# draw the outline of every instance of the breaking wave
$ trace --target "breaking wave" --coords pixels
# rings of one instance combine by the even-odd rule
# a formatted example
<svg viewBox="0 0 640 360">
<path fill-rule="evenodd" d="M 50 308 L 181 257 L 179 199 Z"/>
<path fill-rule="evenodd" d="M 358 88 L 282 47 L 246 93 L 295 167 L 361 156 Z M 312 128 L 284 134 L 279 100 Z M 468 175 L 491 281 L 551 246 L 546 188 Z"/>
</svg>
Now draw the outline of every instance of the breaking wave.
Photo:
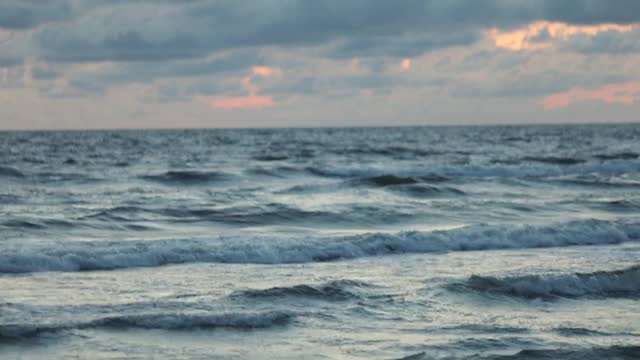
<svg viewBox="0 0 640 360">
<path fill-rule="evenodd" d="M 621 270 L 611 271 L 602 271 L 591 273 L 557 274 L 516 276 L 501 278 L 472 275 L 464 284 L 455 284 L 450 287 L 454 289 L 467 289 L 478 292 L 504 295 L 528 299 L 540 298 L 544 299 L 565 298 L 636 298 L 640 297 L 640 265 Z"/>
<path fill-rule="evenodd" d="M 100 318 L 85 322 L 77 322 L 50 324 L 18 324 L 0 325 L 0 340 L 14 340 L 39 337 L 44 334 L 76 329 L 93 329 L 98 328 L 121 329 L 129 329 L 133 328 L 144 329 L 183 330 L 216 329 L 221 328 L 245 330 L 269 328 L 288 325 L 296 317 L 293 313 L 277 311 L 268 312 L 211 314 L 207 313 L 192 314 L 186 313 L 171 313 L 128 315 L 117 315 Z"/>
<path fill-rule="evenodd" d="M 503 360 L 530 359 L 560 359 L 583 360 L 598 360 L 602 359 L 621 360 L 630 360 L 637 359 L 640 352 L 640 346 L 629 346 L 616 345 L 608 347 L 596 347 L 580 349 L 525 349 L 513 355 L 498 355 L 486 358 L 487 359 Z"/>
<path fill-rule="evenodd" d="M 198 262 L 275 264 L 319 262 L 381 255 L 411 253 L 435 253 L 456 251 L 535 248 L 614 244 L 640 240 L 640 223 L 627 221 L 582 220 L 545 226 L 485 225 L 474 225 L 456 229 L 426 232 L 415 231 L 395 233 L 373 233 L 349 236 L 315 237 L 310 236 L 270 237 L 222 237 L 206 239 L 94 242 L 68 242 L 29 248 L 7 248 L 0 255 L 0 273 L 25 273 L 43 271 L 78 271 L 105 270 L 134 267 L 147 267 Z"/>
<path fill-rule="evenodd" d="M 366 168 L 306 167 L 307 172 L 317 176 L 331 178 L 375 178 L 380 177 L 382 181 L 411 177 L 416 178 L 433 177 L 437 178 L 474 177 L 552 177 L 573 175 L 604 174 L 614 175 L 640 172 L 640 160 L 615 160 L 604 162 L 578 162 L 568 165 L 569 160 L 555 159 L 555 163 L 548 159 L 544 161 L 536 161 L 539 165 L 526 164 L 516 165 L 500 165 L 488 166 L 470 165 L 455 167 L 433 167 L 421 169 L 392 171 L 388 169 Z"/>
<path fill-rule="evenodd" d="M 11 167 L 0 166 L 0 176 L 3 177 L 13 177 L 20 178 L 24 177 L 24 174 L 18 170 Z"/>
<path fill-rule="evenodd" d="M 304 284 L 287 287 L 275 287 L 264 289 L 252 289 L 240 291 L 232 294 L 232 297 L 257 298 L 309 298 L 330 301 L 342 301 L 361 297 L 363 288 L 369 288 L 374 286 L 367 283 L 350 280 L 337 280 L 318 285 L 308 285 Z"/>
</svg>

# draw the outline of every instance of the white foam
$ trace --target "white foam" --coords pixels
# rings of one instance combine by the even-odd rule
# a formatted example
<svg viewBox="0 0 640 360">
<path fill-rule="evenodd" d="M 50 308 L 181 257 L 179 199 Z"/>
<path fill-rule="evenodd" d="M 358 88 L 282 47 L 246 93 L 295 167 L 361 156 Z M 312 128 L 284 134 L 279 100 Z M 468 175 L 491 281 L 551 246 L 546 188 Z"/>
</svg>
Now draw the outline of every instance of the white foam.
<svg viewBox="0 0 640 360">
<path fill-rule="evenodd" d="M 524 276 L 501 278 L 474 276 L 468 280 L 467 285 L 476 290 L 495 292 L 521 297 L 532 298 L 540 297 L 544 298 L 551 297 L 583 297 L 587 296 L 602 297 L 627 297 L 640 295 L 640 266 L 635 266 L 626 269 L 613 271 L 588 273 L 563 274 L 529 275 Z"/>
<path fill-rule="evenodd" d="M 0 273 L 22 273 L 42 271 L 68 271 L 101 270 L 135 267 L 149 267 L 173 264 L 200 262 L 276 264 L 315 262 L 399 253 L 426 253 L 475 250 L 514 249 L 614 244 L 640 239 L 640 222 L 624 221 L 582 220 L 544 226 L 476 225 L 456 229 L 424 232 L 417 231 L 394 233 L 373 233 L 360 235 L 325 237 L 221 237 L 206 239 L 104 242 L 79 242 L 55 243 L 51 245 L 16 249 L 0 249 Z"/>
<path fill-rule="evenodd" d="M 122 329 L 133 328 L 176 330 L 214 329 L 218 328 L 241 329 L 254 329 L 267 328 L 286 325 L 295 317 L 293 313 L 278 311 L 269 311 L 265 312 L 227 313 L 212 314 L 208 313 L 163 313 L 130 315 L 124 314 L 90 320 L 86 322 L 53 323 L 37 324 L 8 324 L 0 325 L 0 340 L 7 339 L 33 338 L 44 334 L 73 329 L 102 328 L 118 328 Z"/>
<path fill-rule="evenodd" d="M 600 162 L 594 162 L 571 165 L 545 164 L 533 165 L 529 164 L 517 165 L 471 165 L 456 167 L 430 167 L 422 169 L 394 169 L 387 167 L 383 169 L 377 168 L 334 168 L 330 167 L 312 170 L 314 173 L 329 177 L 349 178 L 372 177 L 391 174 L 406 177 L 413 176 L 417 177 L 424 176 L 473 177 L 549 177 L 590 174 L 594 173 L 614 175 L 640 172 L 640 160 L 616 160 L 604 163 Z"/>
</svg>

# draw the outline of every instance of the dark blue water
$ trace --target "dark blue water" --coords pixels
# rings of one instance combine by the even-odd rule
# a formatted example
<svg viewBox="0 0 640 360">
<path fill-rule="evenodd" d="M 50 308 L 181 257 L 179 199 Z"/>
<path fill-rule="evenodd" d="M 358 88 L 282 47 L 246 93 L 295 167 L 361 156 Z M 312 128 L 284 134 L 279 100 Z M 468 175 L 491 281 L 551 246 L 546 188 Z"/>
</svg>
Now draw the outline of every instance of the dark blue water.
<svg viewBox="0 0 640 360">
<path fill-rule="evenodd" d="M 15 358 L 237 358 L 417 358 L 635 358 L 640 350 L 640 125 L 595 125 L 587 126 L 453 127 L 330 129 L 13 132 L 0 134 L 0 358 Z"/>
</svg>

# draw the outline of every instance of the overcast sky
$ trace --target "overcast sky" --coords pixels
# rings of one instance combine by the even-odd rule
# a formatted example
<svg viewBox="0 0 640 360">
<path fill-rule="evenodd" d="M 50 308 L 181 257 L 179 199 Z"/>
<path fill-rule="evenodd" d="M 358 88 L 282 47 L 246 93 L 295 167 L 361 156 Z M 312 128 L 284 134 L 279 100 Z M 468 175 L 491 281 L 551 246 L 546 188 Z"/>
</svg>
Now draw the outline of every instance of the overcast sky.
<svg viewBox="0 0 640 360">
<path fill-rule="evenodd" d="M 0 129 L 330 126 L 580 122 L 640 122 L 640 0 L 341 0 L 319 1 L 309 0 L 0 0 Z"/>
</svg>

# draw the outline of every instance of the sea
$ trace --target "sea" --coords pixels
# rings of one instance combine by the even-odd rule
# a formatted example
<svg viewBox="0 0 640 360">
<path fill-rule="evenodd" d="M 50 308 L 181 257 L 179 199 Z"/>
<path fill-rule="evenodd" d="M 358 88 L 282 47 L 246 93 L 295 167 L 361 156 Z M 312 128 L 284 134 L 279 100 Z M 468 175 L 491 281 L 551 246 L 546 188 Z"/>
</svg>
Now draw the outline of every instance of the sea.
<svg viewBox="0 0 640 360">
<path fill-rule="evenodd" d="M 217 129 L 0 132 L 0 359 L 620 359 L 640 359 L 640 124 L 476 126 L 293 129 Z"/>
</svg>

